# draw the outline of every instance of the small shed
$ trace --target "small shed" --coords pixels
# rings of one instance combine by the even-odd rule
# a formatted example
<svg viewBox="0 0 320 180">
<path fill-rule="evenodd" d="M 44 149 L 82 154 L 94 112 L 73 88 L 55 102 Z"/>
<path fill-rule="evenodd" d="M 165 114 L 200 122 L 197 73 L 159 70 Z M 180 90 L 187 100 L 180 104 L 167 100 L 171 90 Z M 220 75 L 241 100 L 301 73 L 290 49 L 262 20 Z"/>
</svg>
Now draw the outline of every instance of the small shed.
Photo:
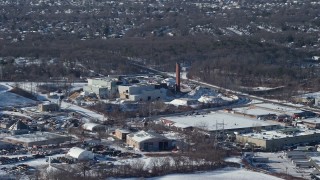
<svg viewBox="0 0 320 180">
<path fill-rule="evenodd" d="M 68 151 L 67 156 L 69 156 L 78 160 L 90 160 L 94 158 L 94 154 L 91 152 L 81 148 L 77 147 L 74 147 L 72 148 Z"/>
<path fill-rule="evenodd" d="M 115 135 L 118 139 L 125 140 L 126 140 L 126 136 L 131 133 L 129 132 L 131 131 L 124 129 L 116 129 L 115 131 Z"/>
<path fill-rule="evenodd" d="M 42 103 L 44 104 L 39 104 L 39 111 L 43 112 L 48 111 L 58 111 L 59 109 L 59 108 L 58 104 L 54 103 Z"/>
</svg>

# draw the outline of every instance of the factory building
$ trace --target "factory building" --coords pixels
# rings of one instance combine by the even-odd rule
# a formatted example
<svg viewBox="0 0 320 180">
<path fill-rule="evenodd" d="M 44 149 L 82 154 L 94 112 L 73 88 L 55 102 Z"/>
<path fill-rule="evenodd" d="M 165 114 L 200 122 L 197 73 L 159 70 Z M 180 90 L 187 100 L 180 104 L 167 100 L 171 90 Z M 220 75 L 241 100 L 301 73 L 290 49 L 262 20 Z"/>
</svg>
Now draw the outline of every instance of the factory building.
<svg viewBox="0 0 320 180">
<path fill-rule="evenodd" d="M 117 79 L 113 78 L 97 78 L 93 79 L 88 79 L 88 85 L 87 85 L 83 87 L 83 91 L 87 94 L 93 93 L 97 95 L 100 98 L 105 98 L 116 97 L 118 92 L 117 87 Z"/>
<path fill-rule="evenodd" d="M 268 151 L 275 151 L 280 150 L 286 147 L 288 147 L 299 144 L 320 142 L 320 131 L 318 130 L 312 130 L 305 128 L 284 128 L 282 129 L 270 131 L 264 131 L 252 133 L 242 134 L 237 134 L 236 137 L 236 141 L 244 144 L 248 143 L 250 144 L 254 144 L 255 146 L 259 146 L 264 149 Z"/>
<path fill-rule="evenodd" d="M 167 90 L 163 88 L 156 88 L 156 86 L 151 84 L 134 84 L 132 85 L 119 85 L 118 87 L 119 91 L 120 99 L 134 101 L 151 101 L 155 100 L 164 99 L 166 96 Z"/>
</svg>

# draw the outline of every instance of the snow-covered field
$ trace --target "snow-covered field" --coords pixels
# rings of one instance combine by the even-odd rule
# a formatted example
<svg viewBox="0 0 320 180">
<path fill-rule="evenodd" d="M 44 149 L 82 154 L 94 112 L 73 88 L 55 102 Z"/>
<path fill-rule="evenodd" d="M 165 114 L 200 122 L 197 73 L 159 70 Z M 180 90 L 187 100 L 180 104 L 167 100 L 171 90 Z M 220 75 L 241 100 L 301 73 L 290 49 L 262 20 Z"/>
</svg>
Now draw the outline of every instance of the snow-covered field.
<svg viewBox="0 0 320 180">
<path fill-rule="evenodd" d="M 148 178 L 151 180 L 203 180 L 210 179 L 229 180 L 251 180 L 255 179 L 264 180 L 279 180 L 281 179 L 270 175 L 257 172 L 250 171 L 245 169 L 229 168 L 225 168 L 223 169 L 217 170 L 209 172 L 200 173 L 186 174 L 177 174 L 162 176 L 163 177 Z"/>
<path fill-rule="evenodd" d="M 36 101 L 29 99 L 13 93 L 7 91 L 11 89 L 11 87 L 4 84 L 0 84 L 0 107 L 20 106 L 26 106 L 35 105 L 36 103 Z"/>
</svg>

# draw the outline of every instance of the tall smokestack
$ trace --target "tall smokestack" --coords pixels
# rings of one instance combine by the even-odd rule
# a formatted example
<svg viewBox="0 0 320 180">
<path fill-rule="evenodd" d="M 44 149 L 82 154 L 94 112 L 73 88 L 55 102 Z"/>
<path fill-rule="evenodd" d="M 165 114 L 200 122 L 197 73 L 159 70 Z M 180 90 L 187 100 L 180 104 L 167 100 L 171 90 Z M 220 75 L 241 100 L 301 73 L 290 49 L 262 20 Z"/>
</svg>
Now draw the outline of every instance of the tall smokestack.
<svg viewBox="0 0 320 180">
<path fill-rule="evenodd" d="M 180 64 L 178 63 L 176 63 L 176 91 L 179 92 L 180 90 Z"/>
</svg>

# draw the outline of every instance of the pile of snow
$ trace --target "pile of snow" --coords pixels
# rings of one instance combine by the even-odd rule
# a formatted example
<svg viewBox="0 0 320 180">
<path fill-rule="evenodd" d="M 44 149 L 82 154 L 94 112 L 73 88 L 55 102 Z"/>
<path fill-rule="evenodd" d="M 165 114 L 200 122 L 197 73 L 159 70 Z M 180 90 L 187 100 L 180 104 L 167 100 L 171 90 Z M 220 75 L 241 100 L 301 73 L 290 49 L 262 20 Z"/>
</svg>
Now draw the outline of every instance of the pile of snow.
<svg viewBox="0 0 320 180">
<path fill-rule="evenodd" d="M 166 83 L 168 87 L 176 86 L 175 85 L 176 82 L 174 78 L 167 78 L 163 80 L 162 79 L 162 83 Z"/>
<path fill-rule="evenodd" d="M 187 104 L 188 106 L 187 101 L 180 99 L 175 99 L 171 101 L 170 104 L 177 106 L 187 106 Z"/>
<path fill-rule="evenodd" d="M 179 99 L 175 99 L 168 103 L 173 105 L 176 106 L 188 106 L 195 107 L 199 105 L 199 104 L 198 100 L 194 99 L 186 98 L 181 98 Z"/>
<path fill-rule="evenodd" d="M 223 159 L 227 162 L 231 162 L 238 163 L 240 164 L 242 160 L 241 161 L 241 157 L 230 157 Z"/>
<path fill-rule="evenodd" d="M 208 88 L 203 87 L 199 86 L 197 87 L 186 95 L 188 96 L 186 97 L 191 98 L 198 99 L 202 96 L 204 95 L 207 96 L 216 96 L 216 98 L 219 94 L 216 92 Z"/>
<path fill-rule="evenodd" d="M 222 98 L 214 96 L 209 96 L 203 95 L 205 96 L 201 96 L 198 100 L 199 102 L 206 103 L 215 103 L 217 104 L 225 102 Z"/>
</svg>

